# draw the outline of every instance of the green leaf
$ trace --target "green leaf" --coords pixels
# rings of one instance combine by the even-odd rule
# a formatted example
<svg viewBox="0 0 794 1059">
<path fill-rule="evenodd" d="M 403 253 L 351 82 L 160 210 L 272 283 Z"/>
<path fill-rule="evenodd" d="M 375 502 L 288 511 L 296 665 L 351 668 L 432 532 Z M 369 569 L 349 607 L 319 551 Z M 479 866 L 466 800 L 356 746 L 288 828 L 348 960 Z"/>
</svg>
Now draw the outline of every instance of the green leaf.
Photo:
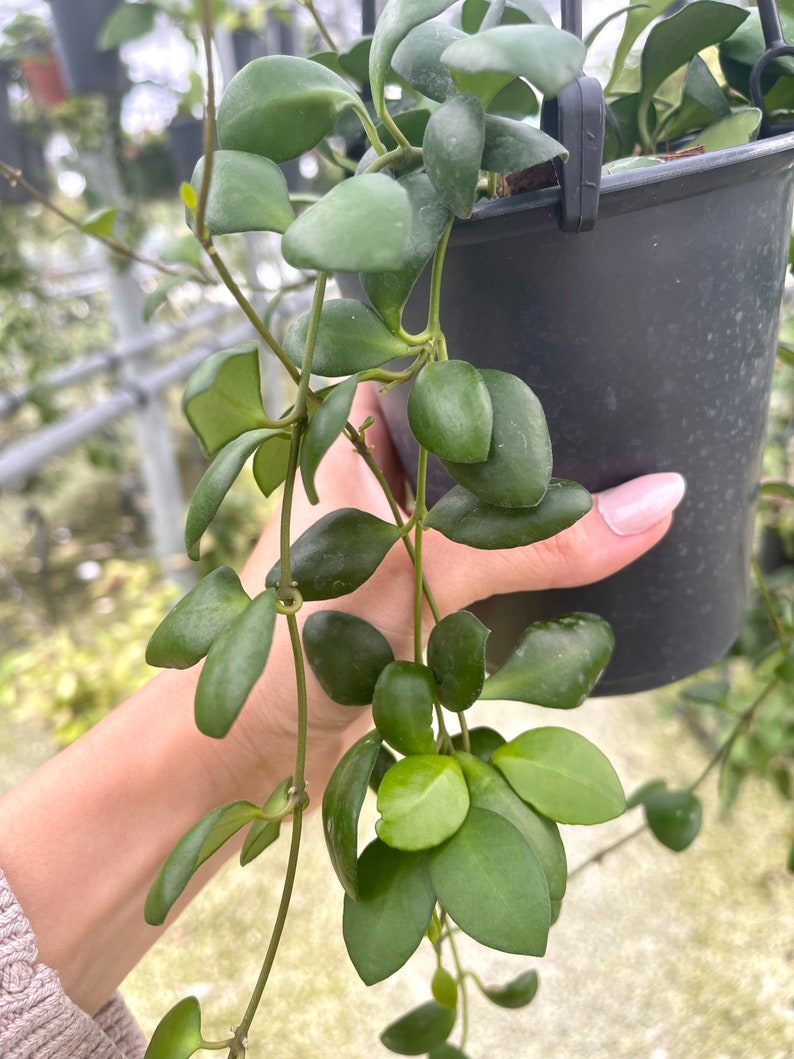
<svg viewBox="0 0 794 1059">
<path fill-rule="evenodd" d="M 526 82 L 516 78 L 510 81 L 495 94 L 487 106 L 487 113 L 522 121 L 526 117 L 538 114 L 540 109 L 537 97 L 532 89 Z M 488 136 L 488 130 L 486 124 L 486 145 Z"/>
<path fill-rule="evenodd" d="M 709 126 L 718 118 L 728 116 L 732 111 L 722 89 L 701 57 L 697 54 L 688 65 L 681 100 L 670 119 L 664 122 L 664 131 L 666 139 L 675 140 L 693 130 Z"/>
<path fill-rule="evenodd" d="M 144 322 L 149 322 L 160 307 L 167 302 L 172 291 L 194 280 L 193 276 L 189 274 L 171 275 L 157 285 L 145 298 L 143 309 L 143 316 Z"/>
<path fill-rule="evenodd" d="M 481 165 L 485 170 L 502 174 L 515 173 L 558 157 L 567 160 L 568 152 L 563 145 L 545 133 L 521 121 L 489 114 L 485 118 L 485 137 Z"/>
<path fill-rule="evenodd" d="M 590 510 L 593 502 L 589 492 L 577 484 L 563 480 L 551 479 L 547 491 L 536 505 L 526 508 L 507 508 L 488 503 L 461 486 L 455 486 L 435 504 L 425 521 L 425 526 L 436 530 L 454 542 L 481 549 L 499 549 L 525 546 L 551 537 L 574 524 Z"/>
<path fill-rule="evenodd" d="M 339 65 L 344 74 L 357 81 L 361 84 L 365 84 L 368 80 L 369 57 L 371 48 L 372 37 L 367 36 L 352 42 L 343 50 L 339 52 Z"/>
<path fill-rule="evenodd" d="M 457 91 L 449 71 L 441 62 L 441 54 L 452 43 L 467 36 L 464 32 L 446 23 L 428 21 L 414 28 L 399 45 L 392 58 L 392 68 L 420 95 L 441 103 Z"/>
<path fill-rule="evenodd" d="M 378 790 L 377 807 L 382 817 L 376 824 L 376 831 L 381 840 L 395 848 L 411 851 L 431 848 L 438 845 L 455 833 L 465 819 L 469 804 L 468 790 L 460 765 L 451 757 L 434 755 L 413 755 L 397 762 L 385 775 Z"/>
<path fill-rule="evenodd" d="M 719 48 L 721 66 L 729 84 L 749 99 L 748 79 L 751 68 L 767 49 L 758 11 L 751 10 L 742 25 L 729 37 L 721 42 Z M 778 76 L 794 75 L 794 59 L 790 56 L 782 56 L 769 63 L 761 81 L 763 91 L 767 92 L 774 84 Z M 794 19 L 791 12 L 785 10 L 782 5 L 778 5 L 783 34 L 786 40 L 791 40 L 794 35 Z"/>
<path fill-rule="evenodd" d="M 567 885 L 567 858 L 558 827 L 553 821 L 538 815 L 516 795 L 497 769 L 471 754 L 460 752 L 456 757 L 464 773 L 468 788 L 472 807 L 487 810 L 500 816 L 517 829 L 539 860 L 545 877 L 550 899 L 554 901 L 562 901 Z"/>
<path fill-rule="evenodd" d="M 243 611 L 250 601 L 235 571 L 227 567 L 219 567 L 209 574 L 180 600 L 152 634 L 146 649 L 146 662 L 152 666 L 184 669 L 192 666 L 205 656 L 214 641 L 234 618 Z"/>
<path fill-rule="evenodd" d="M 485 461 L 473 464 L 443 460 L 444 465 L 457 482 L 486 502 L 503 507 L 532 507 L 542 499 L 550 483 L 552 460 L 548 429 L 541 404 L 530 388 L 517 376 L 494 369 L 481 369 L 480 373 L 487 387 L 494 410 L 493 429 L 490 450 Z"/>
<path fill-rule="evenodd" d="M 303 640 L 307 661 L 326 694 L 334 701 L 343 705 L 364 706 L 372 702 L 376 683 L 383 669 L 394 660 L 392 649 L 385 637 L 373 626 L 361 618 L 342 612 L 326 610 L 314 612 L 307 618 L 303 628 Z"/>
<path fill-rule="evenodd" d="M 268 589 L 252 599 L 243 611 L 235 617 L 215 640 L 210 648 L 196 688 L 195 705 L 196 725 L 203 734 L 216 738 L 223 738 L 232 726 L 266 664 L 270 649 L 275 624 L 276 602 L 275 591 Z"/>
<path fill-rule="evenodd" d="M 558 709 L 572 709 L 582 704 L 598 681 L 607 665 L 614 647 L 614 636 L 608 623 L 598 616 L 578 613 L 547 621 L 536 622 L 529 626 L 504 664 L 486 680 L 481 697 L 486 700 L 515 700 Z"/>
<path fill-rule="evenodd" d="M 257 820 L 251 826 L 245 839 L 240 855 L 240 866 L 245 866 L 257 857 L 279 837 L 281 825 L 280 821 Z M 285 809 L 288 803 L 290 790 L 293 780 L 293 776 L 288 776 L 277 786 L 262 806 L 264 813 L 273 814 Z"/>
<path fill-rule="evenodd" d="M 384 89 L 393 56 L 398 46 L 415 27 L 439 15 L 453 4 L 456 0 L 392 0 L 386 6 L 378 20 L 372 40 L 369 64 L 369 79 L 376 110 L 382 117 L 384 110 Z"/>
<path fill-rule="evenodd" d="M 450 97 L 431 115 L 426 128 L 423 144 L 424 163 L 427 173 L 440 196 L 456 216 L 464 219 L 470 217 L 475 200 L 485 133 L 485 121 L 482 103 L 473 95 L 461 94 Z"/>
<path fill-rule="evenodd" d="M 80 225 L 80 230 L 86 234 L 108 237 L 112 236 L 118 211 L 116 207 L 99 210 L 93 213 Z"/>
<path fill-rule="evenodd" d="M 366 985 L 372 985 L 389 977 L 402 967 L 420 945 L 433 915 L 435 896 L 430 880 L 427 855 L 396 850 L 375 839 L 363 852 L 358 863 L 358 900 L 353 899 L 348 891 L 344 896 L 343 935 L 349 956 L 357 972 Z"/>
<path fill-rule="evenodd" d="M 698 798 L 690 790 L 670 790 L 657 788 L 647 794 L 644 801 L 645 815 L 649 828 L 660 843 L 676 852 L 684 850 L 693 842 L 700 830 L 702 819 L 702 807 Z"/>
<path fill-rule="evenodd" d="M 187 234 L 171 242 L 160 251 L 159 258 L 165 264 L 186 264 L 198 270 L 202 269 L 204 250 L 193 234 Z"/>
<path fill-rule="evenodd" d="M 96 51 L 103 52 L 117 48 L 121 45 L 144 36 L 154 29 L 157 8 L 155 4 L 146 2 L 121 2 L 114 7 L 103 23 L 96 39 Z"/>
<path fill-rule="evenodd" d="M 303 599 L 308 601 L 337 598 L 353 591 L 369 579 L 400 535 L 397 527 L 365 512 L 352 508 L 345 508 L 329 513 L 304 532 L 290 548 L 292 579 L 297 583 Z M 280 574 L 280 563 L 276 563 L 267 575 L 266 584 L 270 586 L 277 584 Z"/>
<path fill-rule="evenodd" d="M 457 1007 L 458 997 L 458 987 L 455 979 L 443 966 L 438 966 L 431 981 L 431 991 L 436 1002 L 447 1009 L 453 1010 Z"/>
<path fill-rule="evenodd" d="M 545 953 L 550 923 L 549 893 L 544 873 L 536 855 L 515 827 L 498 814 L 479 808 L 471 808 L 462 826 L 451 838 L 429 856 L 431 879 L 440 904 L 463 931 L 480 943 L 503 952 L 541 956 Z"/>
<path fill-rule="evenodd" d="M 523 24 L 527 21 L 540 24 L 552 25 L 551 17 L 539 0 L 513 0 L 506 4 L 502 13 L 501 24 L 506 25 Z M 470 34 L 475 33 L 481 28 L 483 20 L 491 8 L 490 0 L 465 0 L 461 14 L 461 23 L 465 31 Z"/>
<path fill-rule="evenodd" d="M 309 500 L 312 504 L 320 503 L 315 484 L 315 476 L 320 463 L 334 442 L 340 435 L 346 425 L 356 392 L 358 379 L 354 376 L 337 385 L 325 396 L 320 406 L 315 413 L 303 437 L 300 454 L 300 467 L 302 484 Z"/>
<path fill-rule="evenodd" d="M 372 731 L 360 739 L 347 750 L 335 768 L 324 793 L 322 807 L 324 833 L 330 859 L 339 880 L 346 893 L 355 900 L 360 896 L 356 861 L 357 851 L 358 821 L 372 772 L 378 759 L 381 743 L 380 733 Z"/>
<path fill-rule="evenodd" d="M 483 761 L 489 761 L 494 750 L 505 743 L 505 738 L 493 729 L 486 726 L 481 726 L 469 729 L 469 752 Z M 456 750 L 465 750 L 462 733 L 456 733 L 453 737 L 453 745 Z"/>
<path fill-rule="evenodd" d="M 396 330 L 400 325 L 403 308 L 417 280 L 434 253 L 437 245 L 450 220 L 451 211 L 438 194 L 426 173 L 413 173 L 401 178 L 398 183 L 407 193 L 411 210 L 411 221 L 409 238 L 403 262 L 399 270 L 374 273 L 363 273 L 360 277 L 363 288 L 389 328 Z"/>
<path fill-rule="evenodd" d="M 290 438 L 283 434 L 275 434 L 270 437 L 257 448 L 252 463 L 252 473 L 258 487 L 265 497 L 269 497 L 284 482 L 289 464 L 289 457 L 291 446 Z"/>
<path fill-rule="evenodd" d="M 581 735 L 563 728 L 542 727 L 526 732 L 493 752 L 492 760 L 519 796 L 542 814 L 561 823 L 596 824 L 623 814 L 626 805 L 624 792 L 612 765 L 601 751 Z"/>
<path fill-rule="evenodd" d="M 194 189 L 188 182 L 184 181 L 180 184 L 179 192 L 181 200 L 186 209 L 190 211 L 195 211 L 198 204 L 198 198 Z"/>
<path fill-rule="evenodd" d="M 636 10 L 634 5 L 630 4 L 615 11 L 611 12 L 598 23 L 584 36 L 583 40 L 588 52 L 597 38 L 610 23 L 623 15 Z"/>
<path fill-rule="evenodd" d="M 159 925 L 164 922 L 171 908 L 182 893 L 196 870 L 245 825 L 260 816 L 261 809 L 250 801 L 234 801 L 212 810 L 191 827 L 180 839 L 165 861 L 147 895 L 144 912 L 146 922 L 152 925 Z"/>
<path fill-rule="evenodd" d="M 183 411 L 205 454 L 212 455 L 245 432 L 263 427 L 266 419 L 262 402 L 258 346 L 252 342 L 244 342 L 209 355 L 189 377 L 182 399 Z"/>
<path fill-rule="evenodd" d="M 205 228 L 211 236 L 244 232 L 265 231 L 284 233 L 295 218 L 286 180 L 282 171 L 274 162 L 257 154 L 234 150 L 219 150 L 214 152 L 212 170 L 205 210 Z M 203 180 L 205 158 L 200 158 L 190 180 L 198 196 Z M 190 228 L 195 229 L 195 219 L 192 215 L 189 220 Z"/>
<path fill-rule="evenodd" d="M 197 486 L 190 504 L 186 521 L 185 539 L 188 556 L 195 560 L 199 559 L 201 537 L 215 516 L 223 499 L 240 473 L 248 458 L 264 441 L 280 433 L 272 430 L 262 429 L 247 432 L 224 446 L 205 473 Z"/>
<path fill-rule="evenodd" d="M 491 631 L 470 612 L 463 610 L 448 615 L 435 625 L 430 634 L 427 647 L 428 664 L 436 681 L 438 696 L 442 705 L 454 711 L 462 711 L 470 707 L 478 698 L 485 679 L 485 643 Z"/>
<path fill-rule="evenodd" d="M 628 57 L 635 42 L 642 33 L 669 5 L 669 0 L 632 0 L 622 35 L 615 51 L 615 56 L 608 84 L 605 88 L 605 95 L 612 93 L 624 68 Z"/>
<path fill-rule="evenodd" d="M 465 75 L 488 73 L 526 78 L 545 95 L 554 96 L 580 72 L 586 55 L 584 44 L 571 34 L 547 25 L 517 25 L 497 27 L 451 44 L 442 55 L 442 61 L 447 65 L 460 89 L 464 91 Z"/>
<path fill-rule="evenodd" d="M 399 753 L 406 755 L 419 754 L 432 755 L 435 747 L 435 740 L 432 728 L 433 709 L 436 692 L 435 682 L 429 669 L 423 665 L 405 660 L 397 660 L 389 663 L 382 671 L 377 681 L 372 701 L 374 722 L 385 741 Z"/>
<path fill-rule="evenodd" d="M 468 1055 L 456 1046 L 447 1042 L 445 1042 L 433 1048 L 428 1052 L 428 1059 L 468 1059 Z"/>
<path fill-rule="evenodd" d="M 378 367 L 392 360 L 410 355 L 409 347 L 390 332 L 376 312 L 363 302 L 353 299 L 342 298 L 329 301 L 322 308 L 312 363 L 313 373 L 328 378 L 335 378 Z M 292 324 L 284 340 L 284 349 L 287 355 L 298 367 L 302 366 L 304 351 L 311 313 L 304 313 Z"/>
<path fill-rule="evenodd" d="M 335 186 L 317 203 L 305 211 L 289 228 L 282 241 L 282 253 L 285 260 L 295 268 L 343 272 L 392 271 L 400 268 L 405 257 L 411 226 L 411 207 L 406 193 L 402 186 L 384 174 L 361 174 Z"/>
<path fill-rule="evenodd" d="M 364 108 L 360 98 L 347 81 L 330 70 L 310 60 L 288 55 L 270 55 L 250 62 L 234 76 L 225 91 L 217 113 L 218 140 L 221 148 L 261 155 L 277 163 L 289 161 L 314 148 L 333 128 L 339 116 L 350 107 Z"/>
<path fill-rule="evenodd" d="M 530 970 L 520 975 L 505 986 L 497 987 L 483 988 L 484 995 L 492 1002 L 501 1007 L 509 1009 L 515 1009 L 527 1006 L 534 998 L 538 990 L 539 982 L 537 971 Z"/>
<path fill-rule="evenodd" d="M 445 1042 L 454 1027 L 456 1019 L 456 1011 L 445 1008 L 434 1001 L 428 1001 L 389 1025 L 380 1035 L 380 1039 L 384 1046 L 391 1051 L 401 1055 L 420 1055 Z"/>
<path fill-rule="evenodd" d="M 192 995 L 178 1002 L 161 1020 L 155 1029 L 142 1059 L 187 1059 L 203 1047 L 204 1043 L 201 1032 L 201 1014 L 199 1000 Z"/>
<path fill-rule="evenodd" d="M 763 113 L 757 108 L 750 107 L 734 111 L 731 115 L 715 123 L 696 136 L 696 143 L 705 147 L 707 151 L 714 151 L 749 143 L 757 138 Z"/>
<path fill-rule="evenodd" d="M 493 410 L 488 390 L 478 370 L 464 360 L 447 360 L 428 364 L 418 373 L 409 395 L 407 413 L 410 427 L 419 444 L 441 458 L 467 463 L 481 462 L 487 459 L 490 448 L 493 424 Z"/>
<path fill-rule="evenodd" d="M 658 792 L 662 792 L 666 790 L 666 783 L 662 780 L 653 780 L 647 782 L 635 791 L 627 800 L 627 809 L 634 808 L 645 803 L 645 800 L 651 795 Z"/>
</svg>

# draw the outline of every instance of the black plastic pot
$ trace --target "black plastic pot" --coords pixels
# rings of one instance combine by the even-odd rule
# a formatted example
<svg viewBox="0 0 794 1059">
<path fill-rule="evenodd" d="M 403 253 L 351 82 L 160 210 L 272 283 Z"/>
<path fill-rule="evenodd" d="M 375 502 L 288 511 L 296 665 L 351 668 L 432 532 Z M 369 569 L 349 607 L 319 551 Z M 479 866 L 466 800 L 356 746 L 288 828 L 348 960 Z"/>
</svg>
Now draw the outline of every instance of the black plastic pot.
<svg viewBox="0 0 794 1059">
<path fill-rule="evenodd" d="M 68 89 L 77 94 L 95 92 L 110 95 L 122 93 L 126 87 L 126 75 L 117 49 L 101 52 L 97 51 L 96 42 L 99 32 L 110 14 L 118 4 L 118 0 L 49 0 L 51 6 L 55 28 L 55 41 Z"/>
<path fill-rule="evenodd" d="M 173 120 L 168 128 L 168 143 L 178 182 L 190 182 L 196 164 L 203 153 L 203 120 L 189 116 L 178 116 Z"/>
<path fill-rule="evenodd" d="M 573 590 L 495 597 L 479 605 L 478 614 L 491 629 L 490 662 L 498 665 L 530 621 L 581 609 L 604 615 L 614 626 L 617 650 L 598 690 L 600 694 L 628 693 L 673 682 L 720 658 L 738 635 L 746 608 L 754 513 L 790 233 L 794 171 L 794 133 L 743 146 L 604 178 L 597 221 L 592 231 L 561 231 L 558 222 L 559 188 L 487 203 L 453 231 L 445 266 L 441 316 L 451 355 L 484 367 L 498 367 L 521 375 L 541 399 L 550 427 L 556 476 L 576 480 L 595 492 L 645 473 L 676 470 L 687 476 L 688 490 L 669 534 L 654 550 L 627 569 L 595 585 Z M 416 447 L 406 424 L 404 387 L 389 391 L 382 408 L 410 476 Z M 404 326 L 422 330 L 427 283 L 409 303 Z M 439 463 L 431 469 L 430 498 L 438 498 L 452 483 Z"/>
</svg>

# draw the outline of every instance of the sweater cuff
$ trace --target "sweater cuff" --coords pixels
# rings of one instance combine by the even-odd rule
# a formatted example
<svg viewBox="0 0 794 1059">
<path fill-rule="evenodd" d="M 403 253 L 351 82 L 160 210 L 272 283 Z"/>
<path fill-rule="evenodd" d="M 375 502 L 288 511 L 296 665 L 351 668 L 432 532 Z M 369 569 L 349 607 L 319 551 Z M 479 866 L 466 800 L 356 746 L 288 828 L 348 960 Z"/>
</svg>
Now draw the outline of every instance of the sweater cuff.
<svg viewBox="0 0 794 1059">
<path fill-rule="evenodd" d="M 4 875 L 0 870 L 0 1055 L 7 1059 L 142 1059 L 147 1044 L 120 996 L 115 995 L 93 1019 L 67 997 L 54 970 L 38 962 L 35 937 L 20 906 L 12 894 Z"/>
</svg>

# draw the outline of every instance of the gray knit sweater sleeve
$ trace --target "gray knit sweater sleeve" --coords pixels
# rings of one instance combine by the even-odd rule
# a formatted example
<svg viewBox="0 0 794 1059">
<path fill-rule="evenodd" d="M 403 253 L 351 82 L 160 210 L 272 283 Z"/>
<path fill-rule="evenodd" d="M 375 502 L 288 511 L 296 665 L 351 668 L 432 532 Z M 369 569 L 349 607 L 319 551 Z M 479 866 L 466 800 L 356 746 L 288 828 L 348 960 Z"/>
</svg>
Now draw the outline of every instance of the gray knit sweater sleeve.
<svg viewBox="0 0 794 1059">
<path fill-rule="evenodd" d="M 25 915 L 10 890 L 4 875 L 0 870 L 0 1059 L 142 1059 L 146 1046 L 145 1040 L 120 996 L 115 995 L 93 1019 L 66 996 L 55 971 L 38 962 L 35 938 Z"/>
</svg>

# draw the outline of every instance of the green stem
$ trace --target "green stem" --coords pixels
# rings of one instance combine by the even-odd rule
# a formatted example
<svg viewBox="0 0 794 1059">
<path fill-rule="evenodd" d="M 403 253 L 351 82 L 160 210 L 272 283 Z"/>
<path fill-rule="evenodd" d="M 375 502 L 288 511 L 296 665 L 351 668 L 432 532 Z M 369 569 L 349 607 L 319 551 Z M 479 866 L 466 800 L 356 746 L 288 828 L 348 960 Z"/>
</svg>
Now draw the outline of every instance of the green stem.
<svg viewBox="0 0 794 1059">
<path fill-rule="evenodd" d="M 466 973 L 463 969 L 451 929 L 447 929 L 444 936 L 448 941 L 453 962 L 455 966 L 461 1001 L 461 1031 L 460 1046 L 461 1050 L 465 1049 L 469 1028 L 468 996 L 466 988 Z"/>
<path fill-rule="evenodd" d="M 790 640 L 776 611 L 774 601 L 757 558 L 752 559 L 752 568 L 762 596 L 769 621 L 772 627 L 779 645 L 783 651 L 787 650 L 790 644 Z"/>
<path fill-rule="evenodd" d="M 433 262 L 430 287 L 428 320 L 426 330 L 435 336 L 441 334 L 440 323 L 440 302 L 443 267 L 447 248 L 454 220 L 452 217 L 437 245 Z M 441 359 L 446 359 L 445 355 Z"/>
<path fill-rule="evenodd" d="M 467 721 L 464 714 L 460 712 L 459 719 L 463 748 L 466 753 L 471 753 L 471 746 L 470 735 Z"/>
<path fill-rule="evenodd" d="M 381 140 L 365 106 L 360 106 L 356 104 L 353 109 L 361 122 L 367 136 L 376 152 L 379 156 L 379 161 L 382 161 L 395 152 L 389 152 Z M 368 171 L 375 171 L 368 167 Z"/>
<path fill-rule="evenodd" d="M 427 513 L 426 502 L 426 489 L 428 453 L 426 449 L 420 445 L 417 474 L 417 491 L 414 515 L 415 520 L 414 535 L 414 558 L 415 580 L 414 609 L 414 660 L 418 663 L 422 663 L 423 641 L 423 581 L 422 558 L 424 525 L 423 520 Z"/>
<path fill-rule="evenodd" d="M 319 32 L 332 51 L 338 52 L 339 48 L 332 37 L 323 19 L 315 7 L 314 0 L 299 0 L 300 3 L 307 9 L 315 23 Z"/>
<path fill-rule="evenodd" d="M 213 19 L 210 0 L 201 0 L 201 28 L 207 74 L 207 90 L 206 111 L 203 129 L 203 144 L 204 162 L 201 183 L 195 215 L 195 227 L 200 239 L 206 238 L 205 223 L 206 209 L 213 166 L 215 147 L 215 100 L 214 73 L 212 57 Z"/>
</svg>

